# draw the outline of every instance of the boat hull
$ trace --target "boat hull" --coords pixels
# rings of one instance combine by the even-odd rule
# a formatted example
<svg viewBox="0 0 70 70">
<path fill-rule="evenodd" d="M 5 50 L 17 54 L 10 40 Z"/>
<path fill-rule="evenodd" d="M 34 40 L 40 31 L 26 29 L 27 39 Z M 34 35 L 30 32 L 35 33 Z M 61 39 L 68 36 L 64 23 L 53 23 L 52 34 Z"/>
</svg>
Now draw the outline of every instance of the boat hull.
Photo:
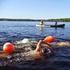
<svg viewBox="0 0 70 70">
<path fill-rule="evenodd" d="M 36 26 L 40 27 L 44 27 L 46 25 L 41 25 L 37 24 Z"/>
<path fill-rule="evenodd" d="M 61 24 L 59 25 L 50 25 L 50 27 L 61 27 L 59 28 L 65 27 L 65 24 Z"/>
</svg>

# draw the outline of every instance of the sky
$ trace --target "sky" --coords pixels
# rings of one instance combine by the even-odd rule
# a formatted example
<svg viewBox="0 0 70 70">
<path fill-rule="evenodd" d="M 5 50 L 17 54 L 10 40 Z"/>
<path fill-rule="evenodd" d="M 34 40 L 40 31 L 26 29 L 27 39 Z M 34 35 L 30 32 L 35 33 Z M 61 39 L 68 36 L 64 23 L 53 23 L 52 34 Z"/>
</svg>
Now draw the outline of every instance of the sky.
<svg viewBox="0 0 70 70">
<path fill-rule="evenodd" d="M 70 0 L 0 0 L 0 18 L 16 18 L 31 19 L 44 19 L 59 18 L 70 18 Z"/>
</svg>

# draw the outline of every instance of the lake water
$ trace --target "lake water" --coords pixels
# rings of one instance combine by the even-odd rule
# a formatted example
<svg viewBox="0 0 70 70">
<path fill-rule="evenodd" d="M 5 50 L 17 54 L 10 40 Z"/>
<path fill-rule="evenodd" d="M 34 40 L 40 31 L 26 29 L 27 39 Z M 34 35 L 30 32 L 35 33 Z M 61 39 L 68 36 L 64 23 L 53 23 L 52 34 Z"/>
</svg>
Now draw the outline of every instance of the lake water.
<svg viewBox="0 0 70 70">
<path fill-rule="evenodd" d="M 51 28 L 46 25 L 50 25 L 53 24 L 54 26 L 54 22 L 45 22 L 45 27 L 43 28 L 37 27 L 36 24 L 40 23 L 38 22 L 26 22 L 20 21 L 22 22 L 14 21 L 0 21 L 0 45 L 4 45 L 3 44 L 8 41 L 10 42 L 14 42 L 18 40 L 22 40 L 24 38 L 29 38 L 38 40 L 46 36 L 51 35 L 55 37 L 56 37 L 57 41 L 70 41 L 70 22 L 58 22 L 58 24 L 63 24 L 63 23 L 65 24 L 65 28 L 56 28 L 58 29 L 54 28 Z M 35 62 L 33 61 L 29 62 L 31 61 L 27 62 L 23 62 L 22 64 L 15 66 L 19 68 L 20 70 L 20 68 L 23 69 L 21 68 L 27 69 L 31 69 L 33 67 L 34 70 L 40 69 L 41 70 L 47 70 L 45 69 L 50 70 L 67 70 L 65 69 L 70 70 L 70 48 L 65 47 L 67 48 L 61 47 L 63 48 L 59 47 L 61 48 L 54 49 L 54 55 L 48 59 L 42 62 L 43 61 Z"/>
<path fill-rule="evenodd" d="M 52 25 L 50 24 L 54 25 L 56 23 L 52 22 L 45 22 L 44 21 L 45 25 L 43 28 L 39 27 L 38 27 L 35 25 L 41 22 L 31 22 L 25 21 L 27 22 L 21 21 L 0 21 L 0 43 L 2 44 L 7 41 L 13 41 L 11 42 L 18 40 L 23 40 L 21 39 L 26 38 L 39 39 L 46 36 L 51 35 L 55 37 L 60 40 L 66 40 L 70 41 L 70 22 L 58 22 L 58 24 L 63 24 L 64 23 L 65 24 L 65 28 L 56 28 L 58 29 L 49 27 L 46 25 Z"/>
</svg>

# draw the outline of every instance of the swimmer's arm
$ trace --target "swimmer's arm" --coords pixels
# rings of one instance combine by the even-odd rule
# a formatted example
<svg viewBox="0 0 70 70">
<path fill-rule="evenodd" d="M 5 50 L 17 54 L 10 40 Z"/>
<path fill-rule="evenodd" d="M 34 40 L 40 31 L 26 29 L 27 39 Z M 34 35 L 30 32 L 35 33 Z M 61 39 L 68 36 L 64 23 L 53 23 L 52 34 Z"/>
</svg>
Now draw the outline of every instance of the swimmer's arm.
<svg viewBox="0 0 70 70">
<path fill-rule="evenodd" d="M 56 42 L 58 43 L 54 42 L 50 44 L 50 45 L 54 47 L 55 46 L 70 46 L 70 42 Z"/>
<path fill-rule="evenodd" d="M 35 51 L 39 51 L 41 48 L 42 41 L 41 39 L 38 43 L 36 48 Z"/>
<path fill-rule="evenodd" d="M 70 42 L 59 42 L 58 41 L 57 46 L 70 46 Z"/>
</svg>

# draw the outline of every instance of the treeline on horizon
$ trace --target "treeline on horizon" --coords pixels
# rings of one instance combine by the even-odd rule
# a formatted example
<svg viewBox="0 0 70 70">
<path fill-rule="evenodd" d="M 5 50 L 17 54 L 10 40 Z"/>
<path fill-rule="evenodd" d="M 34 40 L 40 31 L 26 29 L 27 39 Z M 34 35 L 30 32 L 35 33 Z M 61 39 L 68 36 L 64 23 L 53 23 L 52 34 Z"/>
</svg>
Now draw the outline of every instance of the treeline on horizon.
<svg viewBox="0 0 70 70">
<path fill-rule="evenodd" d="M 57 19 L 49 19 L 46 21 L 58 22 L 70 22 L 70 18 L 61 18 Z"/>
<path fill-rule="evenodd" d="M 14 19 L 4 18 L 0 18 L 0 21 L 42 21 L 40 20 L 51 22 L 70 22 L 70 18 L 66 18 L 54 19 Z"/>
</svg>

